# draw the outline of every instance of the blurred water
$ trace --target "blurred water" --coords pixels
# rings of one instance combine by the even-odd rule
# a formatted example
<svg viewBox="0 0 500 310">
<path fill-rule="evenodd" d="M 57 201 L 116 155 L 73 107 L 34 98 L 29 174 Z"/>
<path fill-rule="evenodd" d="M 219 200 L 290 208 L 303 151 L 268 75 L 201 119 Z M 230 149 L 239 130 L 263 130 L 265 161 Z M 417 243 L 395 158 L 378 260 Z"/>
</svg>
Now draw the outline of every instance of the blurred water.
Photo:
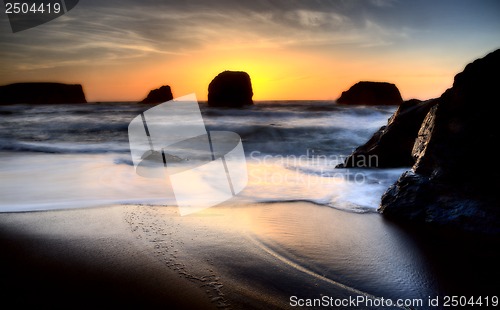
<svg viewBox="0 0 500 310">
<path fill-rule="evenodd" d="M 152 106 L 129 103 L 105 103 L 100 104 L 42 105 L 10 105 L 0 107 L 0 211 L 20 211 L 97 206 L 115 203 L 168 204 L 176 203 L 168 180 L 146 179 L 136 175 L 131 161 L 127 132 L 129 121 Z M 304 200 L 356 212 L 367 212 L 376 208 L 381 194 L 405 169 L 364 170 L 360 169 L 334 169 L 336 165 L 357 146 L 363 143 L 381 126 L 386 123 L 396 107 L 339 106 L 333 102 L 311 101 L 280 101 L 276 102 L 261 102 L 244 109 L 220 109 L 208 108 L 205 103 L 199 104 L 207 130 L 233 131 L 241 135 L 247 160 L 249 185 L 234 199 L 244 201 L 289 201 Z"/>
</svg>

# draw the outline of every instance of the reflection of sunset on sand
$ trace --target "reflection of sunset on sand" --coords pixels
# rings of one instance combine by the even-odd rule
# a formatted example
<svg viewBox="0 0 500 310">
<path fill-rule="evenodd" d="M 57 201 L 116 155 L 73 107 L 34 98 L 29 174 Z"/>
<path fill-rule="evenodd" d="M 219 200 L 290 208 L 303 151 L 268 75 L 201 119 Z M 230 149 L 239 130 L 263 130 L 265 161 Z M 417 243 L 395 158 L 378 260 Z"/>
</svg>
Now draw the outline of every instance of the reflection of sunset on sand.
<svg viewBox="0 0 500 310">
<path fill-rule="evenodd" d="M 261 204 L 234 204 L 228 203 L 187 216 L 179 216 L 175 207 L 121 206 L 75 210 L 4 214 L 0 219 L 2 230 L 2 247 L 9 250 L 3 259 L 2 274 L 9 282 L 9 291 L 20 290 L 27 283 L 38 288 L 29 292 L 34 295 L 30 299 L 17 301 L 21 305 L 61 305 L 58 295 L 63 293 L 67 296 L 85 296 L 81 304 L 157 306 L 168 305 L 184 309 L 192 307 L 234 309 L 259 308 L 289 308 L 291 295 L 300 298 L 315 298 L 327 296 L 340 300 L 360 296 L 367 298 L 426 300 L 441 288 L 448 289 L 460 284 L 436 277 L 433 270 L 440 267 L 439 262 L 429 263 L 426 248 L 419 239 L 411 236 L 373 213 L 361 215 L 301 202 Z M 479 268 L 474 271 L 462 269 L 460 277 L 477 285 L 477 289 L 485 289 L 486 284 L 473 280 L 475 275 L 487 272 Z M 39 243 L 40 236 L 44 236 L 44 243 Z M 442 253 L 446 257 L 456 254 Z M 378 307 L 362 307 L 373 310 Z M 38 266 L 44 269 L 31 269 Z"/>
<path fill-rule="evenodd" d="M 88 295 L 88 302 L 106 288 L 99 285 L 72 278 L 80 271 L 78 266 L 94 265 L 95 270 L 103 269 L 102 282 L 113 286 L 115 290 L 102 296 L 104 302 L 126 303 L 119 295 L 148 280 L 148 286 L 159 286 L 146 294 L 139 290 L 128 293 L 131 301 L 152 304 L 166 297 L 173 303 L 170 292 L 179 291 L 180 304 L 187 306 L 196 300 L 203 304 L 239 308 L 243 305 L 259 306 L 272 305 L 285 309 L 290 295 L 315 296 L 319 293 L 338 297 L 359 294 L 370 296 L 377 293 L 386 294 L 393 289 L 391 282 L 413 276 L 405 272 L 419 272 L 409 288 L 399 287 L 400 291 L 391 291 L 397 296 L 412 289 L 424 294 L 429 282 L 421 272 L 421 263 L 414 256 L 400 257 L 416 269 L 394 270 L 387 276 L 387 269 L 394 265 L 386 256 L 393 256 L 390 247 L 401 246 L 399 239 L 378 241 L 376 246 L 370 236 L 395 233 L 394 229 L 382 223 L 376 215 L 354 216 L 327 208 L 301 203 L 287 204 L 228 205 L 207 209 L 191 216 L 179 217 L 174 207 L 123 206 L 79 210 L 13 214 L 1 218 L 4 233 L 18 241 L 19 248 L 8 256 L 14 258 L 22 252 L 38 251 L 41 260 L 62 260 L 68 271 L 62 274 L 53 268 L 46 271 L 56 273 L 47 280 L 38 274 L 25 274 L 23 261 L 9 262 L 20 277 L 14 281 L 13 287 L 21 286 L 24 281 L 30 281 L 34 285 L 41 285 L 40 295 L 63 285 L 57 281 L 75 281 L 75 288 Z M 43 245 L 27 246 L 40 234 L 54 236 Z M 380 275 L 358 273 L 367 268 Z M 29 227 L 20 235 L 19 225 Z M 62 254 L 62 248 L 68 249 L 72 254 Z M 137 279 L 136 284 L 129 283 L 129 278 Z"/>
</svg>

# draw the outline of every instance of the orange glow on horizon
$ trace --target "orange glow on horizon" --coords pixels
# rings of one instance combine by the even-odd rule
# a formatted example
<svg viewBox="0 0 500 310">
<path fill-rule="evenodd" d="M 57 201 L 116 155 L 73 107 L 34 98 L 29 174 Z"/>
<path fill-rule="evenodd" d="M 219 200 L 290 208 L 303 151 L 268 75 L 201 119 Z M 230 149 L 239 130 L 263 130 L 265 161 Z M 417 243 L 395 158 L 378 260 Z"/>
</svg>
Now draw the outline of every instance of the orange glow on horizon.
<svg viewBox="0 0 500 310">
<path fill-rule="evenodd" d="M 463 68 L 443 70 L 422 62 L 418 64 L 408 64 L 406 59 L 383 59 L 377 62 L 365 60 L 349 55 L 327 55 L 319 53 L 305 53 L 275 48 L 255 49 L 207 50 L 200 52 L 177 56 L 167 61 L 158 57 L 143 60 L 126 65 L 109 64 L 76 70 L 72 75 L 67 75 L 72 83 L 82 83 L 88 102 L 139 101 L 144 99 L 150 90 L 165 85 L 171 86 L 174 97 L 195 93 L 199 101 L 207 101 L 208 84 L 216 75 L 225 70 L 246 71 L 251 78 L 255 101 L 264 100 L 336 100 L 340 94 L 358 81 L 383 81 L 395 83 L 405 100 L 415 98 L 424 100 L 440 96 L 446 89 L 452 86 L 453 76 Z M 49 73 L 44 74 L 45 80 L 68 82 L 59 80 L 60 72 Z"/>
</svg>

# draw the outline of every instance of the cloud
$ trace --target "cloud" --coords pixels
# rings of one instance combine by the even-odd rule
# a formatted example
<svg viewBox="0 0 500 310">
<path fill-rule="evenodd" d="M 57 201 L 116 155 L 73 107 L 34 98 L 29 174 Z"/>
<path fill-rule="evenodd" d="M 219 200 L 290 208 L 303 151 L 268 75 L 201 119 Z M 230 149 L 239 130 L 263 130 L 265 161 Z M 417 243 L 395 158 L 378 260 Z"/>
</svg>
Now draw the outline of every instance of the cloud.
<svg viewBox="0 0 500 310">
<path fill-rule="evenodd" d="M 384 8 L 385 7 L 392 7 L 399 1 L 395 0 L 370 0 L 370 3 L 375 6 Z"/>
<path fill-rule="evenodd" d="M 433 6 L 432 3 L 400 2 L 389 0 L 354 0 L 350 1 L 332 0 L 265 0 L 243 1 L 226 0 L 156 1 L 109 0 L 105 1 L 89 0 L 81 2 L 65 16 L 36 28 L 15 34 L 3 30 L 0 34 L 2 48 L 0 52 L 0 63 L 4 68 L 1 74 L 6 74 L 11 70 L 25 70 L 76 65 L 98 65 L 114 62 L 161 57 L 169 58 L 209 49 L 276 48 L 332 48 L 345 46 L 368 49 L 379 46 L 394 46 L 401 42 L 408 43 L 414 37 L 422 37 L 421 31 L 433 22 L 441 22 L 447 17 L 446 11 L 456 7 L 448 5 Z M 5 22 L 0 26 L 7 31 Z M 485 6 L 482 10 L 491 11 Z"/>
<path fill-rule="evenodd" d="M 362 21 L 356 20 L 341 12 L 351 8 L 338 1 L 237 1 L 219 0 L 217 1 L 193 1 L 189 2 L 175 1 L 158 2 L 154 1 L 90 1 L 82 2 L 70 13 L 57 20 L 32 30 L 24 32 L 17 37 L 11 34 L 5 34 L 0 38 L 3 42 L 7 41 L 11 46 L 1 54 L 12 56 L 20 52 L 28 55 L 34 53 L 51 58 L 59 58 L 63 53 L 67 57 L 82 57 L 98 61 L 145 56 L 153 54 L 181 54 L 200 49 L 220 45 L 222 49 L 227 41 L 229 45 L 258 43 L 262 46 L 301 45 L 322 41 L 344 41 L 348 35 L 354 38 L 369 40 L 371 35 L 359 35 L 366 30 Z M 30 56 L 23 57 L 19 55 L 21 61 L 29 61 Z"/>
</svg>

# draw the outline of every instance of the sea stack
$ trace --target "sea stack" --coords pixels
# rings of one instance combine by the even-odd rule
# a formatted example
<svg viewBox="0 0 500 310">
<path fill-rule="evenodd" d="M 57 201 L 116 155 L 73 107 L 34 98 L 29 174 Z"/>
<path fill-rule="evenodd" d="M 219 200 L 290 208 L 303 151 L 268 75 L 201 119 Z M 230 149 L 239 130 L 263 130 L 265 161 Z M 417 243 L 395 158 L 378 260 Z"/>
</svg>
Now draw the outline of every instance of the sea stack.
<svg viewBox="0 0 500 310">
<path fill-rule="evenodd" d="M 252 101 L 253 93 L 250 76 L 246 72 L 236 71 L 224 71 L 216 76 L 209 85 L 208 90 L 208 105 L 212 107 L 220 107 L 239 108 L 253 104 L 253 99 Z"/>
<path fill-rule="evenodd" d="M 383 195 L 379 211 L 388 218 L 399 221 L 430 225 L 434 227 L 477 233 L 500 236 L 500 197 L 498 193 L 500 186 L 500 167 L 496 162 L 497 153 L 494 147 L 500 140 L 500 129 L 495 106 L 498 101 L 498 85 L 500 85 L 500 50 L 497 50 L 467 65 L 463 71 L 455 76 L 453 87 L 449 89 L 438 99 L 438 103 L 432 107 L 422 123 L 412 151 L 415 162 L 411 170 L 404 173 L 396 183 Z"/>
<path fill-rule="evenodd" d="M 342 92 L 341 96 L 337 100 L 337 104 L 360 105 L 400 105 L 403 101 L 403 100 L 399 91 L 395 84 L 384 82 L 379 82 L 361 81 L 349 88 L 349 90 Z"/>
<path fill-rule="evenodd" d="M 34 82 L 32 83 L 16 83 L 3 86 L 0 86 L 0 104 L 62 104 L 83 103 L 87 103 L 81 84 L 68 84 L 44 82 Z"/>
<path fill-rule="evenodd" d="M 169 85 L 164 85 L 157 89 L 151 90 L 145 99 L 144 99 L 139 103 L 156 104 L 161 103 L 172 100 L 173 99 L 173 95 L 171 91 L 171 89 Z"/>
<path fill-rule="evenodd" d="M 425 117 L 432 107 L 438 103 L 438 99 L 433 99 L 425 101 L 421 101 L 417 99 L 412 99 L 402 103 L 394 114 L 389 119 L 387 125 L 381 127 L 364 145 L 360 146 L 350 155 L 346 159 L 344 163 L 338 165 L 337 168 L 350 168 L 354 167 L 365 168 L 369 167 L 376 168 L 410 167 L 416 162 L 412 155 L 412 150 L 420 128 Z"/>
</svg>

